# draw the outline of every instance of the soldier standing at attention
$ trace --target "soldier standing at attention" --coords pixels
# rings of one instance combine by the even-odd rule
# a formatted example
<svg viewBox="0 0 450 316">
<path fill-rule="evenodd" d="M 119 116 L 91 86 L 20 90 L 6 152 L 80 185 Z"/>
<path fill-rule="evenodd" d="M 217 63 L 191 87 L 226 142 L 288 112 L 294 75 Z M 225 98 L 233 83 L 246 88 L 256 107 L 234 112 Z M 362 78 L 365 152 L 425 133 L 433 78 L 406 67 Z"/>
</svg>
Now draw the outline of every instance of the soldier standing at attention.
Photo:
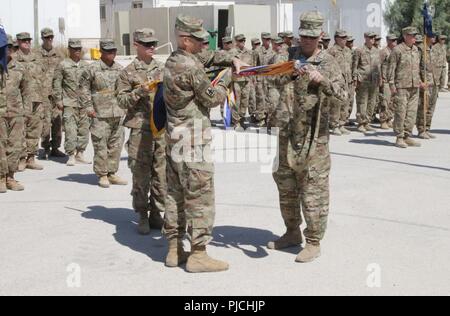
<svg viewBox="0 0 450 316">
<path fill-rule="evenodd" d="M 394 131 L 397 137 L 396 146 L 400 148 L 415 147 L 419 147 L 421 144 L 412 139 L 413 129 L 416 123 L 417 114 L 419 102 L 419 88 L 423 89 L 426 87 L 421 80 L 421 76 L 420 63 L 421 59 L 419 51 L 415 45 L 416 39 L 418 32 L 415 27 L 407 27 L 402 30 L 404 42 L 394 48 L 390 56 L 389 61 L 388 78 L 391 92 L 394 97 L 395 110 L 394 115 Z"/>
<path fill-rule="evenodd" d="M 309 11 L 300 16 L 300 45 L 290 52 L 290 60 L 304 60 L 311 64 L 297 70 L 293 77 L 285 76 L 287 82 L 294 81 L 295 100 L 293 107 L 293 116 L 289 123 L 290 127 L 287 137 L 280 137 L 279 152 L 279 168 L 273 175 L 279 191 L 281 213 L 288 231 L 279 239 L 268 244 L 268 249 L 282 249 L 302 244 L 303 239 L 300 227 L 302 223 L 302 212 L 306 222 L 306 229 L 304 233 L 306 240 L 306 246 L 297 256 L 296 261 L 302 263 L 311 262 L 321 255 L 320 244 L 325 234 L 329 210 L 329 178 L 331 163 L 328 144 L 329 140 L 329 111 L 330 97 L 336 97 L 344 101 L 347 97 L 346 92 L 342 87 L 343 81 L 339 66 L 332 56 L 319 48 L 319 40 L 323 33 L 322 29 L 324 22 L 323 16 L 318 11 Z"/>
<path fill-rule="evenodd" d="M 169 249 L 166 261 L 166 266 L 175 267 L 187 261 L 187 271 L 192 273 L 209 272 L 216 272 L 228 270 L 228 264 L 211 258 L 207 255 L 206 246 L 211 242 L 215 215 L 214 172 L 214 166 L 211 155 L 211 145 L 212 141 L 211 124 L 209 117 L 209 109 L 219 106 L 224 103 L 227 93 L 227 88 L 231 83 L 231 72 L 226 73 L 216 87 L 212 86 L 201 62 L 195 55 L 201 51 L 201 44 L 206 32 L 202 26 L 203 22 L 196 18 L 180 15 L 176 21 L 175 32 L 178 48 L 167 60 L 164 73 L 164 97 L 167 108 L 168 119 L 166 136 L 167 142 L 167 181 L 168 193 L 166 203 L 165 223 L 163 232 L 169 241 Z M 182 241 L 187 230 L 190 236 L 191 246 L 191 252 L 190 256 L 184 251 Z M 239 72 L 241 63 L 230 55 L 229 65 L 234 64 Z"/>
<path fill-rule="evenodd" d="M 62 111 L 57 108 L 54 103 L 52 97 L 52 83 L 55 69 L 64 58 L 63 56 L 58 53 L 53 46 L 54 34 L 53 30 L 49 28 L 44 28 L 41 32 L 42 45 L 36 52 L 46 69 L 45 77 L 43 78 L 44 84 L 44 98 L 43 102 L 44 114 L 44 118 L 41 144 L 44 150 L 42 159 L 48 160 L 50 156 L 60 158 L 66 157 L 59 149 L 62 141 Z"/>
<path fill-rule="evenodd" d="M 388 78 L 388 74 L 389 58 L 392 51 L 397 45 L 398 38 L 395 34 L 391 34 L 386 37 L 387 42 L 387 46 L 381 51 L 381 74 L 382 84 L 380 96 L 380 104 L 381 102 L 380 115 L 381 129 L 387 130 L 393 127 L 392 123 L 394 110 L 393 105 L 393 101 L 387 78 Z"/>
<path fill-rule="evenodd" d="M 41 138 L 43 125 L 44 111 L 43 100 L 44 102 L 44 79 L 47 71 L 42 64 L 37 55 L 31 51 L 31 43 L 32 39 L 29 33 L 23 32 L 25 33 L 18 33 L 16 37 L 19 45 L 19 49 L 13 58 L 29 73 L 27 77 L 30 82 L 30 87 L 32 103 L 31 106 L 27 107 L 25 112 L 26 122 L 26 126 L 25 139 L 26 145 L 20 161 L 22 161 L 20 170 L 22 170 L 25 165 L 27 169 L 36 170 L 43 170 L 43 166 L 36 163 L 35 158 L 38 152 L 39 146 L 39 142 Z"/>
<path fill-rule="evenodd" d="M 92 121 L 90 132 L 94 149 L 94 171 L 99 179 L 99 186 L 103 188 L 108 188 L 112 185 L 127 185 L 127 182 L 116 175 L 119 168 L 121 154 L 124 142 L 124 129 L 121 123 L 121 120 L 125 114 L 124 109 L 120 107 L 116 97 L 116 88 L 119 75 L 123 67 L 114 61 L 117 54 L 117 48 L 113 40 L 105 39 L 100 41 L 101 56 L 100 60 L 93 63 L 83 72 L 80 83 L 82 107 L 85 110 Z"/>
<path fill-rule="evenodd" d="M 62 61 L 55 70 L 53 82 L 53 99 L 58 109 L 63 111 L 63 118 L 65 134 L 65 151 L 69 158 L 66 166 L 75 166 L 76 162 L 83 164 L 91 164 L 84 159 L 84 154 L 89 142 L 89 130 L 91 121 L 87 114 L 87 110 L 82 107 L 80 96 L 80 82 L 82 73 L 88 68 L 88 62 L 81 60 L 82 54 L 81 40 L 69 39 L 68 47 L 69 51 L 69 57 Z"/>
</svg>

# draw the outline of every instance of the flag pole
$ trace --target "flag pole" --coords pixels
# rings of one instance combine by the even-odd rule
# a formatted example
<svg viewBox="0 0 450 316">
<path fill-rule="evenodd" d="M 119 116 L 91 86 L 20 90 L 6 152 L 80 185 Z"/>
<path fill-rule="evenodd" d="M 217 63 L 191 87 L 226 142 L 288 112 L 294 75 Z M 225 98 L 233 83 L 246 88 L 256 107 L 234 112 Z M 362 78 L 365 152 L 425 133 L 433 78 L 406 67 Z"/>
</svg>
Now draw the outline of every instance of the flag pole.
<svg viewBox="0 0 450 316">
<path fill-rule="evenodd" d="M 429 98 L 428 91 L 429 91 L 428 84 L 427 61 L 428 63 L 428 54 L 427 50 L 428 46 L 428 36 L 426 28 L 426 18 L 427 18 L 424 14 L 424 42 L 423 40 L 424 48 L 423 56 L 424 58 L 424 82 L 425 86 L 424 91 L 424 104 L 423 108 L 424 126 L 424 131 L 426 134 L 427 124 L 427 114 Z M 426 0 L 426 5 L 427 15 L 428 13 L 428 3 Z"/>
</svg>

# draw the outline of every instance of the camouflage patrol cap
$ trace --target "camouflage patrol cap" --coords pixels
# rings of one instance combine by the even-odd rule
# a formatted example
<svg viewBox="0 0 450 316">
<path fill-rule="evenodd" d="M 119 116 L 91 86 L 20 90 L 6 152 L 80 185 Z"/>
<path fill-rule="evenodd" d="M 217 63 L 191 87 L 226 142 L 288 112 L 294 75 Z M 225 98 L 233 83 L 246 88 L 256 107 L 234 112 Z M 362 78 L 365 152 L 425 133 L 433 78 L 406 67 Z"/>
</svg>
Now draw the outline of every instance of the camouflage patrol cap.
<svg viewBox="0 0 450 316">
<path fill-rule="evenodd" d="M 336 31 L 334 36 L 337 37 L 344 38 L 348 38 L 348 35 L 346 31 L 344 30 L 339 29 L 337 30 Z"/>
<path fill-rule="evenodd" d="M 18 48 L 19 46 L 18 42 L 15 38 L 13 41 L 13 47 Z"/>
<path fill-rule="evenodd" d="M 413 27 L 409 26 L 411 27 L 407 27 L 403 28 L 402 33 L 404 35 L 416 35 L 420 33 L 418 31 L 417 28 Z"/>
<path fill-rule="evenodd" d="M 294 38 L 294 33 L 291 31 L 286 31 L 285 33 L 284 31 L 284 36 L 287 38 Z"/>
<path fill-rule="evenodd" d="M 208 36 L 208 32 L 203 28 L 203 20 L 197 18 L 184 15 L 183 16 L 182 14 L 177 17 L 175 27 L 177 30 L 183 32 L 188 33 L 193 37 L 197 39 L 202 40 L 207 36 Z"/>
<path fill-rule="evenodd" d="M 386 38 L 388 40 L 398 40 L 398 36 L 394 34 L 390 33 L 392 34 L 388 34 Z"/>
<path fill-rule="evenodd" d="M 222 38 L 222 42 L 226 44 L 231 43 L 233 42 L 232 38 L 228 36 Z"/>
<path fill-rule="evenodd" d="M 364 37 L 373 38 L 374 38 L 378 35 L 377 34 L 371 31 L 367 32 L 365 32 L 364 35 Z"/>
<path fill-rule="evenodd" d="M 415 38 L 416 38 L 416 43 L 423 43 L 423 36 L 419 34 L 417 34 Z"/>
<path fill-rule="evenodd" d="M 322 33 L 322 27 L 324 23 L 324 17 L 317 11 L 310 11 L 303 13 L 300 17 L 300 23 L 299 34 L 300 36 L 319 37 Z"/>
<path fill-rule="evenodd" d="M 443 34 L 441 36 L 440 34 L 438 38 L 440 39 L 438 40 L 446 40 L 447 38 L 447 36 Z"/>
<path fill-rule="evenodd" d="M 322 38 L 322 41 L 330 41 L 331 39 L 328 33 L 325 33 Z"/>
<path fill-rule="evenodd" d="M 44 38 L 52 36 L 54 36 L 54 33 L 52 29 L 50 28 L 45 28 L 41 30 L 41 37 Z"/>
<path fill-rule="evenodd" d="M 114 41 L 115 40 L 109 39 L 101 39 L 100 42 L 100 46 L 101 50 L 109 51 L 110 50 L 117 50 L 117 47 Z"/>
<path fill-rule="evenodd" d="M 30 34 L 31 33 L 25 32 L 23 32 L 16 35 L 16 37 L 17 40 L 32 40 L 32 38 Z"/>
<path fill-rule="evenodd" d="M 279 32 L 278 35 L 278 37 L 283 38 L 286 36 L 285 32 Z"/>
<path fill-rule="evenodd" d="M 252 45 L 257 45 L 261 44 L 261 40 L 257 38 L 253 38 L 251 41 Z"/>
<path fill-rule="evenodd" d="M 243 34 L 239 34 L 234 37 L 235 41 L 239 42 L 241 41 L 245 41 L 246 39 L 245 35 Z"/>
<path fill-rule="evenodd" d="M 7 45 L 14 45 L 13 37 L 11 35 L 7 34 Z"/>
<path fill-rule="evenodd" d="M 381 35 L 377 34 L 376 35 L 375 40 L 378 41 L 382 39 Z"/>
<path fill-rule="evenodd" d="M 270 40 L 271 38 L 271 34 L 267 32 L 263 32 L 262 34 L 261 32 L 261 38 L 263 39 Z"/>
<path fill-rule="evenodd" d="M 133 37 L 135 42 L 147 43 L 158 42 L 158 40 L 155 36 L 155 31 L 152 29 L 148 28 L 144 28 L 142 29 L 138 29 L 134 32 Z"/>
<path fill-rule="evenodd" d="M 285 43 L 284 42 L 283 38 L 279 37 L 275 37 L 274 39 L 273 37 L 273 43 L 277 45 L 281 45 Z"/>
<path fill-rule="evenodd" d="M 348 35 L 347 38 L 347 42 L 354 42 L 355 40 L 353 36 L 352 35 Z"/>
<path fill-rule="evenodd" d="M 210 40 L 210 38 L 209 33 L 207 36 L 203 38 L 203 44 L 209 44 Z"/>
<path fill-rule="evenodd" d="M 77 39 L 69 39 L 68 44 L 69 48 L 76 49 L 81 49 L 82 47 L 81 41 Z"/>
</svg>

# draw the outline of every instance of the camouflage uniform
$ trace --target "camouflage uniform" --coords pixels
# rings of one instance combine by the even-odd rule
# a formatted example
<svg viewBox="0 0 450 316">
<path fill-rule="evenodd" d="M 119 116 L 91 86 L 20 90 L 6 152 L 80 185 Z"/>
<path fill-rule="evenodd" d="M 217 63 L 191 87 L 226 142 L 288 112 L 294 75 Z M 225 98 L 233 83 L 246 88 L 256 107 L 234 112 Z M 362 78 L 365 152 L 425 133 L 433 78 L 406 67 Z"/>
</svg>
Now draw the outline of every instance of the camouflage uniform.
<svg viewBox="0 0 450 316">
<path fill-rule="evenodd" d="M 397 91 L 394 97 L 395 110 L 394 117 L 394 131 L 399 139 L 405 139 L 412 135 L 413 129 L 416 122 L 419 98 L 419 87 L 421 83 L 420 72 L 420 54 L 416 46 L 410 48 L 404 42 L 395 48 L 392 52 L 389 59 L 388 79 L 391 89 L 396 87 Z M 408 28 L 403 32 L 413 32 L 418 33 L 412 28 Z"/>
<path fill-rule="evenodd" d="M 41 47 L 35 52 L 39 56 L 41 63 L 46 67 L 46 72 L 43 79 L 44 91 L 44 98 L 43 102 L 44 114 L 44 118 L 42 134 L 42 146 L 47 153 L 51 149 L 55 151 L 61 146 L 62 138 L 62 111 L 56 107 L 52 99 L 52 87 L 54 72 L 56 68 L 64 58 L 53 48 L 49 51 Z M 41 33 L 42 37 L 50 36 L 53 35 L 53 31 L 49 29 L 44 29 Z"/>
<path fill-rule="evenodd" d="M 227 95 L 227 87 L 231 82 L 231 71 L 214 88 L 204 70 L 204 65 L 193 55 L 183 50 L 179 49 L 169 57 L 166 63 L 164 75 L 164 97 L 167 107 L 168 116 L 167 135 L 167 168 L 168 194 L 166 202 L 166 212 L 164 233 L 168 240 L 182 239 L 186 232 L 187 227 L 193 247 L 206 246 L 212 239 L 212 231 L 215 217 L 214 166 L 211 159 L 211 148 L 212 137 L 210 128 L 209 109 L 219 106 L 224 103 Z M 192 36 L 198 31 L 198 38 L 202 38 L 202 34 L 206 33 L 201 26 L 201 21 L 186 17 L 178 17 L 177 22 L 177 28 L 193 29 Z M 184 146 L 180 152 L 180 145 Z M 184 141 L 179 140 L 181 136 Z"/>
<path fill-rule="evenodd" d="M 26 131 L 25 142 L 26 140 L 26 151 L 25 149 L 21 157 L 26 157 L 34 159 L 34 157 L 37 153 L 39 148 L 39 143 L 42 133 L 44 114 L 44 108 L 43 104 L 44 98 L 44 84 L 43 79 L 45 76 L 47 70 L 41 62 L 37 55 L 33 53 L 26 55 L 20 50 L 15 53 L 14 58 L 29 74 L 31 96 L 32 106 L 25 111 Z M 24 39 L 31 38 L 28 33 L 21 33 L 16 35 L 18 39 Z"/>
<path fill-rule="evenodd" d="M 309 81 L 308 75 L 292 79 L 286 77 L 287 81 L 294 80 L 295 99 L 293 109 L 293 115 L 289 125 L 289 134 L 285 137 L 280 137 L 279 146 L 279 166 L 273 177 L 278 186 L 281 212 L 288 232 L 298 230 L 302 222 L 301 210 L 306 221 L 307 227 L 304 233 L 308 244 L 319 245 L 325 234 L 329 209 L 329 176 L 331 165 L 330 155 L 328 146 L 329 138 L 329 106 L 331 97 L 337 97 L 342 101 L 348 96 L 343 88 L 343 80 L 339 66 L 331 56 L 323 51 L 309 58 L 303 56 L 302 50 L 299 46 L 290 55 L 290 59 L 305 59 L 309 62 L 318 63 L 317 69 L 325 77 L 319 87 Z M 323 19 L 317 12 L 307 12 L 301 16 L 301 36 L 320 36 Z"/>
<path fill-rule="evenodd" d="M 0 183 L 0 187 L 4 187 L 0 193 L 6 192 L 6 178 L 8 174 L 8 165 L 6 149 L 7 147 L 7 130 L 6 121 L 4 117 L 6 113 L 7 106 L 6 87 L 5 77 L 6 73 L 3 73 L 2 65 L 0 68 L 0 181 L 3 183 Z"/>
<path fill-rule="evenodd" d="M 440 53 L 427 46 L 426 60 L 422 47 L 417 47 L 421 56 L 421 81 L 428 84 L 428 90 L 420 90 L 420 94 L 419 105 L 417 113 L 417 118 L 416 125 L 419 135 L 425 132 L 429 132 L 430 130 L 433 117 L 438 97 L 439 89 L 439 72 L 440 70 L 433 61 L 436 58 L 435 55 Z M 426 121 L 425 118 L 425 91 L 428 95 L 428 102 L 426 106 Z"/>
<path fill-rule="evenodd" d="M 133 198 L 133 207 L 136 212 L 142 213 L 150 211 L 155 212 L 165 212 L 165 197 L 167 194 L 167 186 L 165 178 L 166 173 L 165 154 L 165 141 L 163 136 L 154 138 L 151 131 L 150 122 L 152 107 L 154 103 L 155 93 L 146 94 L 141 88 L 143 84 L 162 79 L 163 65 L 154 60 L 148 65 L 144 62 L 136 59 L 120 73 L 117 90 L 119 103 L 123 108 L 128 108 L 125 120 L 124 125 L 131 129 L 129 139 L 127 143 L 128 153 L 128 165 L 133 175 L 133 186 L 131 194 Z"/>
<path fill-rule="evenodd" d="M 348 94 L 351 90 L 352 78 L 352 52 L 349 48 L 345 47 L 343 48 L 336 44 L 334 46 L 327 50 L 328 54 L 334 57 L 340 68 L 345 84 L 345 90 Z M 346 124 L 348 117 L 348 100 L 340 101 L 335 98 L 331 98 L 331 102 L 334 104 L 331 106 L 330 121 L 330 128 L 333 129 L 342 127 Z M 342 31 L 338 31 L 337 35 L 342 36 L 347 36 L 346 32 Z"/>
<path fill-rule="evenodd" d="M 380 56 L 378 48 L 373 47 L 369 49 L 365 44 L 363 47 L 356 50 L 353 60 L 352 70 L 353 76 L 353 81 L 358 83 L 356 90 L 357 114 L 357 121 L 360 126 L 367 126 L 371 121 L 375 110 L 380 81 Z"/>
<path fill-rule="evenodd" d="M 236 96 L 235 108 L 232 110 L 233 122 L 234 127 L 239 124 L 243 127 L 245 119 L 249 105 L 250 92 L 254 89 L 252 82 L 253 79 L 246 77 L 238 77 L 234 79 L 234 89 Z M 244 62 L 252 66 L 254 61 L 252 51 L 244 47 L 244 49 L 236 48 L 237 56 Z M 242 34 L 235 37 L 236 42 L 241 39 L 245 39 Z"/>
<path fill-rule="evenodd" d="M 393 115 L 394 110 L 392 97 L 391 92 L 389 85 L 388 78 L 388 74 L 389 58 L 392 51 L 389 47 L 385 47 L 381 52 L 381 76 L 383 83 L 383 85 L 380 90 L 381 91 L 380 96 L 380 101 L 381 105 L 380 112 L 380 123 L 388 123 L 392 121 L 394 116 Z"/>
<path fill-rule="evenodd" d="M 120 73 L 124 68 L 115 62 L 111 67 L 106 65 L 103 61 L 99 60 L 90 65 L 83 73 L 80 80 L 82 107 L 88 113 L 95 112 L 95 116 L 92 120 L 92 124 L 90 130 L 94 151 L 94 172 L 99 178 L 116 174 L 119 168 L 120 159 L 124 141 L 124 131 L 121 120 L 125 113 L 123 109 L 119 106 L 116 96 L 117 81 Z M 104 46 L 104 41 L 100 46 Z"/>
<path fill-rule="evenodd" d="M 54 73 L 53 86 L 53 99 L 56 104 L 64 107 L 63 114 L 63 119 L 65 135 L 65 151 L 67 155 L 71 156 L 86 150 L 89 142 L 89 136 L 90 120 L 85 109 L 81 106 L 80 93 L 79 87 L 82 73 L 86 70 L 89 65 L 86 61 L 82 60 L 77 63 L 68 57 L 58 65 Z"/>
<path fill-rule="evenodd" d="M 434 45 L 433 49 L 435 52 L 433 60 L 433 62 L 435 66 L 435 70 L 437 77 L 437 82 L 439 89 L 443 89 L 446 88 L 445 85 L 446 67 L 447 61 L 446 50 L 447 50 L 445 45 L 440 43 L 438 43 Z"/>
</svg>

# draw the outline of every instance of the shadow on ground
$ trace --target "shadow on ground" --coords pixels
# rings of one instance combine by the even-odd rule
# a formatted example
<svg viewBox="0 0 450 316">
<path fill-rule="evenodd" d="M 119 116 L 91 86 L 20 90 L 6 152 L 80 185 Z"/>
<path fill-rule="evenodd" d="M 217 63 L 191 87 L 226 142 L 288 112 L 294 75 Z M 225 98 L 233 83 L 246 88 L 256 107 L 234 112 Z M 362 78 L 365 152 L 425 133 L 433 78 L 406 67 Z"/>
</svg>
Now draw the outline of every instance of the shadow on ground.
<svg viewBox="0 0 450 316">
<path fill-rule="evenodd" d="M 62 181 L 69 182 L 73 182 L 82 184 L 86 184 L 96 186 L 98 185 L 98 177 L 94 174 L 70 174 L 68 175 L 63 177 L 57 178 L 57 180 Z"/>
</svg>

